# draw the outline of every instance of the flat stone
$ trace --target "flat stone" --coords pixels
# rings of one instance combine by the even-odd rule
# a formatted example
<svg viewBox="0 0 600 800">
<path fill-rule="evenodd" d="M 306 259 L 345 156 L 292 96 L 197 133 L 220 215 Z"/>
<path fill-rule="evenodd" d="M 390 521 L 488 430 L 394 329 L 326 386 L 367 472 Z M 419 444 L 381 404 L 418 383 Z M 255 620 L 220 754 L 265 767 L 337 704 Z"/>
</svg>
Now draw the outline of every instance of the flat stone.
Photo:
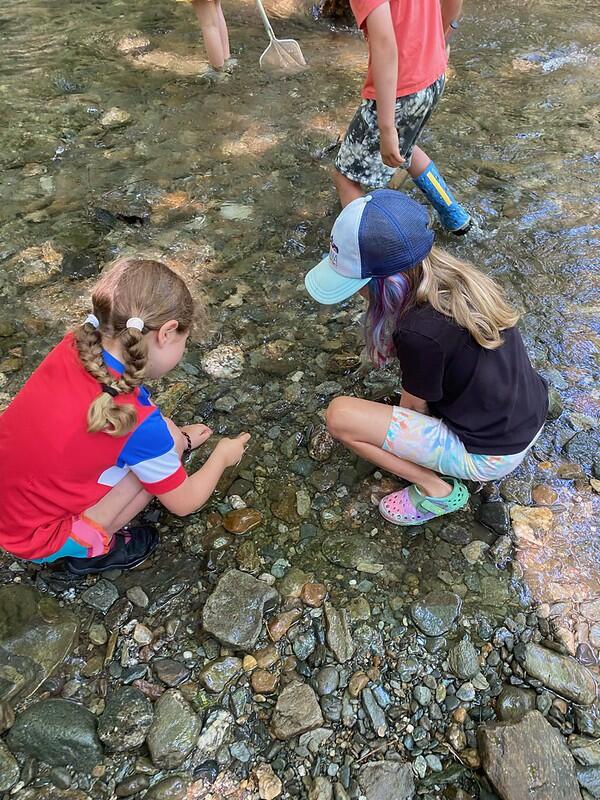
<svg viewBox="0 0 600 800">
<path fill-rule="evenodd" d="M 203 628 L 223 643 L 248 651 L 254 647 L 260 635 L 264 612 L 274 608 L 279 600 L 279 595 L 276 590 L 247 573 L 232 569 L 224 574 L 214 591 L 205 604 L 202 615 Z"/>
<path fill-rule="evenodd" d="M 100 120 L 100 124 L 104 127 L 110 129 L 121 127 L 128 124 L 132 118 L 128 111 L 114 107 L 103 114 Z"/>
<path fill-rule="evenodd" d="M 385 563 L 385 555 L 380 545 L 374 540 L 358 534 L 349 535 L 345 533 L 341 534 L 333 534 L 324 538 L 322 549 L 323 553 L 331 563 L 349 569 L 357 569 L 357 564 L 380 564 Z"/>
<path fill-rule="evenodd" d="M 155 717 L 147 737 L 147 744 L 153 761 L 156 766 L 166 769 L 173 769 L 181 765 L 196 744 L 201 727 L 199 718 L 178 690 L 169 688 L 159 699 L 154 707 Z"/>
<path fill-rule="evenodd" d="M 147 776 L 143 774 L 137 774 L 118 784 L 115 788 L 115 795 L 120 798 L 123 797 L 130 797 L 148 788 L 149 784 L 149 780 Z"/>
<path fill-rule="evenodd" d="M 600 736 L 600 705 L 596 702 L 588 707 L 580 707 L 576 706 L 574 710 L 576 727 L 579 733 L 591 736 L 596 738 Z"/>
<path fill-rule="evenodd" d="M 61 607 L 56 600 L 27 586 L 15 583 L 0 587 L 0 701 L 10 701 L 15 704 L 27 698 L 62 664 L 74 645 L 78 631 L 78 622 L 75 615 Z"/>
<path fill-rule="evenodd" d="M 258 791 L 260 800 L 274 800 L 282 793 L 282 783 L 275 773 L 270 765 L 265 763 L 259 765 L 255 771 L 255 775 L 258 783 Z"/>
<path fill-rule="evenodd" d="M 89 773 L 102 759 L 103 749 L 96 733 L 96 717 L 85 706 L 62 699 L 55 698 L 40 701 L 30 706 L 18 716 L 6 739 L 10 751 L 25 753 L 54 766 L 73 766 L 77 771 Z"/>
<path fill-rule="evenodd" d="M 333 796 L 333 788 L 331 782 L 325 777 L 319 776 L 314 779 L 308 793 L 308 800 L 332 800 Z"/>
<path fill-rule="evenodd" d="M 291 567 L 277 584 L 277 589 L 283 597 L 299 598 L 305 585 L 310 579 L 310 575 L 297 567 Z"/>
<path fill-rule="evenodd" d="M 11 728 L 15 720 L 15 714 L 11 705 L 6 701 L 0 699 L 0 734 L 2 734 Z"/>
<path fill-rule="evenodd" d="M 358 780 L 366 800 L 412 800 L 415 790 L 413 773 L 410 764 L 393 760 L 386 760 L 377 762 L 366 764 L 359 773 Z"/>
<path fill-rule="evenodd" d="M 183 800 L 187 797 L 188 789 L 188 784 L 185 778 L 181 776 L 171 776 L 153 785 L 144 796 L 144 800 Z"/>
<path fill-rule="evenodd" d="M 271 694 L 277 687 L 279 680 L 277 673 L 271 673 L 261 668 L 254 670 L 251 676 L 251 685 L 254 692 L 260 694 Z"/>
<path fill-rule="evenodd" d="M 167 658 L 153 660 L 151 665 L 153 671 L 158 679 L 163 683 L 170 687 L 175 687 L 179 685 L 189 678 L 190 671 L 183 663 Z"/>
<path fill-rule="evenodd" d="M 227 656 L 205 664 L 199 675 L 199 679 L 203 686 L 209 691 L 215 693 L 219 693 L 223 691 L 231 681 L 235 679 L 242 671 L 242 660 L 232 656 Z"/>
<path fill-rule="evenodd" d="M 478 741 L 483 767 L 498 794 L 507 800 L 562 800 L 579 797 L 579 793 L 574 762 L 563 739 L 538 711 L 531 711 L 518 723 L 502 722 L 482 725 L 478 730 Z"/>
<path fill-rule="evenodd" d="M 450 650 L 449 659 L 450 668 L 454 675 L 461 679 L 466 680 L 473 678 L 479 671 L 479 663 L 478 652 L 469 639 L 466 638 L 462 640 Z"/>
<path fill-rule="evenodd" d="M 106 643 L 108 639 L 108 634 L 106 628 L 103 624 L 96 623 L 92 623 L 89 630 L 89 638 L 92 643 L 96 645 L 100 646 Z"/>
<path fill-rule="evenodd" d="M 462 552 L 465 559 L 469 564 L 473 565 L 480 561 L 484 558 L 486 552 L 489 548 L 489 545 L 485 542 L 478 540 L 474 540 L 464 547 L 462 548 Z"/>
<path fill-rule="evenodd" d="M 126 593 L 127 599 L 136 606 L 142 608 L 146 608 L 149 603 L 149 599 L 147 595 L 141 586 L 133 586 L 128 589 Z"/>
<path fill-rule="evenodd" d="M 119 596 L 116 586 L 111 582 L 102 578 L 91 587 L 82 593 L 81 598 L 85 604 L 101 612 L 106 613 L 117 599 Z"/>
<path fill-rule="evenodd" d="M 256 509 L 248 508 L 241 508 L 227 512 L 223 518 L 223 527 L 231 533 L 239 534 L 243 534 L 251 530 L 261 524 L 263 520 L 263 516 L 261 512 Z"/>
<path fill-rule="evenodd" d="M 109 749 L 119 752 L 134 749 L 142 745 L 152 724 L 154 716 L 152 704 L 139 689 L 129 686 L 118 687 L 109 697 L 104 710 L 98 721 L 98 735 L 100 739 Z"/>
<path fill-rule="evenodd" d="M 278 739 L 286 740 L 321 726 L 324 720 L 315 692 L 310 686 L 300 683 L 292 683 L 284 688 L 277 701 L 271 723 L 273 735 Z"/>
<path fill-rule="evenodd" d="M 459 596 L 451 592 L 439 591 L 433 591 L 411 605 L 411 617 L 419 629 L 428 636 L 437 637 L 449 632 L 460 613 L 462 602 Z"/>
<path fill-rule="evenodd" d="M 4 743 L 0 741 L 0 792 L 7 792 L 12 788 L 19 778 L 20 771 L 16 760 Z"/>
<path fill-rule="evenodd" d="M 384 737 L 387 731 L 387 725 L 384 712 L 376 701 L 371 690 L 367 687 L 362 691 L 361 700 L 365 711 L 377 736 Z"/>
<path fill-rule="evenodd" d="M 568 746 L 572 754 L 577 761 L 584 766 L 600 766 L 600 741 L 588 737 L 576 735 L 571 735 L 568 740 Z"/>
<path fill-rule="evenodd" d="M 241 347 L 237 345 L 221 345 L 204 355 L 201 360 L 202 369 L 210 376 L 216 378 L 237 378 L 242 374 L 244 366 L 244 353 Z"/>
<path fill-rule="evenodd" d="M 303 588 L 301 594 L 301 599 L 304 604 L 316 609 L 321 606 L 327 594 L 327 590 L 325 584 L 315 583 L 306 583 Z"/>
<path fill-rule="evenodd" d="M 267 629 L 270 637 L 273 642 L 278 642 L 286 635 L 288 631 L 300 618 L 302 614 L 301 609 L 291 609 L 291 610 L 283 612 L 270 619 L 267 624 Z"/>
<path fill-rule="evenodd" d="M 329 433 L 326 428 L 321 428 L 314 434 L 309 443 L 308 448 L 308 453 L 313 460 L 320 462 L 324 462 L 329 459 L 335 446 L 335 442 Z"/>
<path fill-rule="evenodd" d="M 496 711 L 498 718 L 502 721 L 519 722 L 529 711 L 536 709 L 536 695 L 534 691 L 513 686 L 505 685 L 502 690 L 496 701 Z"/>
<path fill-rule="evenodd" d="M 209 759 L 215 758 L 219 749 L 225 742 L 230 740 L 234 729 L 234 719 L 230 712 L 221 708 L 217 708 L 209 713 L 197 742 L 197 747 L 194 757 L 194 763 L 198 764 Z"/>
<path fill-rule="evenodd" d="M 585 667 L 572 658 L 557 653 L 534 643 L 528 643 L 525 647 L 524 667 L 528 674 L 541 681 L 543 685 L 563 696 L 581 705 L 591 705 L 596 698 L 597 687 L 592 673 Z"/>
<path fill-rule="evenodd" d="M 352 658 L 355 648 L 348 624 L 346 609 L 339 610 L 335 609 L 331 603 L 325 602 L 324 606 L 327 643 L 339 663 L 344 663 Z"/>
</svg>

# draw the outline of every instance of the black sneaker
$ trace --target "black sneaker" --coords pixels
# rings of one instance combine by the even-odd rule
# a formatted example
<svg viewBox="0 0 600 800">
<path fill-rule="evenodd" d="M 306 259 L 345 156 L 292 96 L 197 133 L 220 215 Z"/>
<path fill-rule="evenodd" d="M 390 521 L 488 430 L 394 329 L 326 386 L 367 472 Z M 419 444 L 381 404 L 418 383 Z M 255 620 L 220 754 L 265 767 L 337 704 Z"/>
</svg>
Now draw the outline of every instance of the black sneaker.
<svg viewBox="0 0 600 800">
<path fill-rule="evenodd" d="M 115 543 L 113 547 L 107 554 L 90 558 L 64 558 L 64 567 L 72 573 L 78 575 L 101 573 L 113 569 L 130 569 L 144 562 L 154 551 L 158 544 L 159 536 L 155 527 L 148 525 L 134 527 L 115 534 Z"/>
</svg>

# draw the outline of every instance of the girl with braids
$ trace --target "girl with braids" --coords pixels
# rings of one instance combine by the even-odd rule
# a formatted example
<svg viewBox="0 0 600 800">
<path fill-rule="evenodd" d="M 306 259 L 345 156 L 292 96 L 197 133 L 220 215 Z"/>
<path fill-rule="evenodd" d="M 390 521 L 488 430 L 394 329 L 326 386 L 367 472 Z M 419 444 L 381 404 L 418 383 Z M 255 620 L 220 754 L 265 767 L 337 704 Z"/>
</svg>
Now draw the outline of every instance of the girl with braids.
<svg viewBox="0 0 600 800">
<path fill-rule="evenodd" d="M 365 324 L 367 354 L 378 367 L 395 358 L 399 359 L 403 390 L 399 407 L 348 397 L 334 398 L 327 411 L 327 425 L 332 435 L 360 456 L 410 482 L 408 487 L 382 498 L 379 509 L 385 519 L 397 525 L 418 525 L 466 506 L 470 494 L 461 480 L 489 481 L 503 478 L 521 463 L 541 431 L 548 409 L 547 386 L 531 366 L 516 324 L 519 315 L 509 307 L 499 286 L 476 268 L 435 247 L 426 209 L 399 192 L 382 189 L 348 203 L 333 225 L 330 254 L 305 277 L 306 290 L 323 304 L 339 303 L 359 291 L 368 301 Z"/>
<path fill-rule="evenodd" d="M 182 454 L 204 443 L 213 432 L 201 423 L 180 429 L 155 406 L 141 380 L 161 377 L 174 368 L 182 358 L 194 317 L 194 304 L 184 281 L 161 262 L 139 258 L 123 258 L 106 268 L 92 292 L 93 313 L 51 351 L 0 417 L 0 547 L 20 558 L 46 563 L 65 557 L 68 569 L 78 574 L 136 566 L 151 554 L 157 545 L 157 534 L 153 526 L 125 527 L 156 496 L 171 513 L 189 515 L 207 502 L 225 468 L 240 461 L 250 435 L 221 439 L 201 469 L 189 477 L 181 464 Z"/>
</svg>

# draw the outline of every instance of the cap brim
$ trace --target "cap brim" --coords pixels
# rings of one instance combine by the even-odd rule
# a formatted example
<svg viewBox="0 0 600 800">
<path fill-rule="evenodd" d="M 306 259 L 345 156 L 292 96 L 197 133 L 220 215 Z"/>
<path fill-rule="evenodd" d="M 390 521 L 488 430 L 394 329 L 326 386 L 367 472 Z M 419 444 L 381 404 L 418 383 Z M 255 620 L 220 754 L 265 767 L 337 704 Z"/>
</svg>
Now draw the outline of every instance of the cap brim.
<svg viewBox="0 0 600 800">
<path fill-rule="evenodd" d="M 330 266 L 329 254 L 316 266 L 305 275 L 305 286 L 308 292 L 317 302 L 327 305 L 338 303 L 350 297 L 370 282 L 371 278 L 361 279 L 351 278 L 340 275 Z"/>
</svg>

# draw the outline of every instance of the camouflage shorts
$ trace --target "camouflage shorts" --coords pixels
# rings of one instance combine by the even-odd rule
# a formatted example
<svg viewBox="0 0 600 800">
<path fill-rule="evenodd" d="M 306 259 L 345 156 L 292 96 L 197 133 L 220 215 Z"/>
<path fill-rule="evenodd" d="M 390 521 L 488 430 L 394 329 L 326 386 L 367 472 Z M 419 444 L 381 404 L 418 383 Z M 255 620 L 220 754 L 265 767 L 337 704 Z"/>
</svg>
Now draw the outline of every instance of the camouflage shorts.
<svg viewBox="0 0 600 800">
<path fill-rule="evenodd" d="M 384 164 L 380 155 L 380 136 L 377 118 L 376 101 L 365 99 L 358 108 L 348 128 L 335 161 L 335 167 L 344 176 L 369 188 L 384 188 L 389 182 L 397 170 Z M 399 137 L 400 152 L 406 160 L 406 166 L 410 165 L 413 148 L 444 90 L 445 75 L 441 75 L 434 83 L 422 90 L 413 94 L 398 98 L 396 102 L 395 119 Z"/>
</svg>

